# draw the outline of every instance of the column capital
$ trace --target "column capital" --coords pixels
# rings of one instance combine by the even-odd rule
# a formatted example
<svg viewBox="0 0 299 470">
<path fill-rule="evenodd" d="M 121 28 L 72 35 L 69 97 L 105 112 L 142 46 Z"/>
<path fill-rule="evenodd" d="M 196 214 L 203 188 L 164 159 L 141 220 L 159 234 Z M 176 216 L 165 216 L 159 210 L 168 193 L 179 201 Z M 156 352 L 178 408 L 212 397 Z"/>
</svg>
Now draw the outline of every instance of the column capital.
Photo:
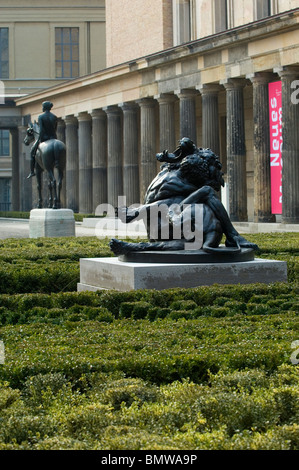
<svg viewBox="0 0 299 470">
<path fill-rule="evenodd" d="M 202 84 L 196 87 L 196 88 L 200 93 L 201 95 L 205 95 L 209 94 L 214 95 L 219 93 L 223 88 L 223 86 L 219 84 L 213 83 L 209 84 Z"/>
<path fill-rule="evenodd" d="M 76 116 L 78 120 L 78 122 L 90 121 L 91 120 L 91 116 L 87 111 L 85 112 L 79 112 Z"/>
<path fill-rule="evenodd" d="M 102 118 L 106 117 L 106 113 L 103 110 L 99 108 L 100 109 L 92 109 L 92 112 L 91 110 L 90 114 L 92 118 L 93 119 Z"/>
<path fill-rule="evenodd" d="M 104 107 L 103 110 L 108 116 L 111 115 L 119 115 L 121 111 L 118 105 L 111 105 Z"/>
<path fill-rule="evenodd" d="M 123 112 L 136 112 L 139 108 L 138 104 L 137 103 L 133 101 L 134 102 L 123 102 L 118 104 L 118 107 L 122 109 Z"/>
<path fill-rule="evenodd" d="M 154 96 L 154 97 L 159 103 L 160 104 L 170 104 L 176 101 L 177 100 L 177 96 L 175 94 L 171 93 L 162 93 L 160 94 Z"/>
<path fill-rule="evenodd" d="M 187 89 L 179 89 L 174 91 L 175 95 L 176 95 L 181 99 L 187 99 L 194 98 L 198 95 L 198 91 L 195 89 L 189 88 L 191 89 L 185 88 Z"/>
<path fill-rule="evenodd" d="M 294 79 L 299 76 L 299 66 L 281 66 L 273 69 L 274 73 L 277 73 L 281 78 L 288 77 L 294 78 Z"/>
<path fill-rule="evenodd" d="M 150 97 L 147 97 L 143 98 L 136 100 L 136 103 L 141 107 L 151 107 L 155 106 L 157 102 L 154 98 Z"/>
<path fill-rule="evenodd" d="M 230 78 L 223 80 L 219 83 L 224 86 L 226 90 L 232 90 L 244 88 L 247 83 L 247 80 L 242 78 Z"/>
<path fill-rule="evenodd" d="M 254 73 L 246 75 L 246 78 L 250 80 L 253 84 L 268 84 L 273 78 L 273 73 L 269 72 L 256 72 L 258 73 Z"/>
<path fill-rule="evenodd" d="M 74 124 L 77 125 L 78 121 L 76 117 L 73 115 L 66 115 L 68 116 L 64 116 L 63 119 L 66 125 L 70 125 Z"/>
</svg>

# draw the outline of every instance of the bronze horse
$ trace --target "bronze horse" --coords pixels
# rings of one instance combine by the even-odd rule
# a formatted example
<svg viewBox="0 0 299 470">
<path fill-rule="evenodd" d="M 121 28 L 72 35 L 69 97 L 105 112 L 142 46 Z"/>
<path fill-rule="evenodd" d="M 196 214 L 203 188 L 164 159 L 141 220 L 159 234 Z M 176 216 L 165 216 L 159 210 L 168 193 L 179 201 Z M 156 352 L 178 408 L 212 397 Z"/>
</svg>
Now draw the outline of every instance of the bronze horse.
<svg viewBox="0 0 299 470">
<path fill-rule="evenodd" d="M 38 208 L 43 208 L 42 193 L 42 175 L 43 171 L 47 171 L 49 179 L 48 187 L 49 189 L 49 193 L 48 208 L 59 209 L 61 206 L 60 194 L 61 194 L 62 183 L 66 162 L 66 149 L 65 145 L 62 141 L 55 139 L 49 139 L 49 140 L 39 143 L 35 157 L 36 165 L 36 171 L 38 195 Z M 34 129 L 32 125 L 27 128 L 26 135 L 24 139 L 24 144 L 28 146 L 32 143 L 35 143 L 39 136 L 39 135 Z M 56 185 L 56 180 L 54 172 L 56 168 L 58 172 L 58 182 Z"/>
</svg>

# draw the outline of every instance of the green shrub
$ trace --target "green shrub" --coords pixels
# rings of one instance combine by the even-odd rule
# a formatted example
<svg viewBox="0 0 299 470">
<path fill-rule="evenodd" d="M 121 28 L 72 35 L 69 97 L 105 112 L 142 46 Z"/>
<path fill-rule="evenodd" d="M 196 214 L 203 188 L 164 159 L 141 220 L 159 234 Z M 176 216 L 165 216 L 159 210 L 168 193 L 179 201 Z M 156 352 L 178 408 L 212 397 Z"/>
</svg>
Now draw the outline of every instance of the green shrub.
<svg viewBox="0 0 299 470">
<path fill-rule="evenodd" d="M 230 301 L 230 300 L 225 303 L 225 307 L 229 309 L 229 315 L 241 314 L 245 314 L 247 306 L 246 302 L 238 301 L 234 300 Z"/>
<path fill-rule="evenodd" d="M 7 383 L 0 383 L 0 412 L 5 409 L 8 408 L 15 402 L 20 399 L 20 392 L 19 390 L 15 390 L 9 387 Z"/>
<path fill-rule="evenodd" d="M 137 301 L 139 302 L 124 302 L 120 305 L 119 314 L 119 318 L 129 318 L 131 317 L 135 319 L 140 319 L 145 318 L 148 314 L 149 310 L 151 309 L 151 305 L 147 302 L 141 301 Z"/>
<path fill-rule="evenodd" d="M 215 298 L 214 303 L 214 305 L 219 306 L 224 306 L 229 300 L 230 302 L 230 298 L 228 297 L 222 296 L 220 295 L 219 297 Z"/>
<path fill-rule="evenodd" d="M 31 404 L 38 406 L 42 400 L 44 393 L 49 390 L 55 395 L 66 385 L 67 381 L 65 377 L 62 373 L 58 372 L 53 373 L 51 372 L 44 374 L 39 374 L 30 377 L 26 379 L 23 390 L 23 394 L 26 399 L 30 401 L 30 405 Z"/>
<path fill-rule="evenodd" d="M 276 407 L 279 413 L 279 421 L 283 424 L 287 423 L 291 424 L 294 423 L 298 423 L 299 413 L 299 399 L 298 387 L 285 385 L 274 389 L 273 392 L 274 399 L 276 403 Z"/>
<path fill-rule="evenodd" d="M 202 314 L 205 316 L 218 317 L 224 317 L 229 315 L 230 314 L 230 310 L 228 307 L 224 306 L 225 307 L 211 305 L 211 306 L 206 307 L 202 310 Z"/>
<path fill-rule="evenodd" d="M 252 315 L 264 315 L 268 314 L 275 313 L 276 309 L 275 309 L 267 304 L 257 303 L 248 303 L 246 313 Z"/>
<path fill-rule="evenodd" d="M 78 406 L 68 414 L 65 420 L 65 424 L 67 436 L 74 439 L 78 439 L 82 440 L 91 436 L 96 439 L 99 439 L 102 433 L 104 428 L 108 426 L 112 419 L 111 406 L 96 402 L 90 404 Z"/>
<path fill-rule="evenodd" d="M 170 305 L 170 309 L 173 310 L 183 310 L 188 311 L 193 310 L 198 307 L 197 306 L 196 302 L 195 302 L 191 300 L 186 300 L 182 299 L 184 300 L 177 300 L 171 303 Z"/>
<path fill-rule="evenodd" d="M 103 397 L 104 403 L 110 404 L 115 409 L 120 409 L 121 405 L 124 404 L 129 407 L 133 402 L 137 402 L 139 406 L 143 403 L 156 401 L 158 395 L 157 388 L 147 383 L 140 379 L 125 378 L 113 382 L 109 384 L 104 388 Z"/>
<path fill-rule="evenodd" d="M 36 443 L 38 440 L 47 436 L 55 434 L 55 428 L 50 417 L 46 416 L 33 415 L 28 413 L 24 410 L 22 410 L 22 414 L 20 411 L 16 411 L 6 420 L 5 425 L 1 427 L 0 434 L 0 438 L 4 443 L 19 444 L 27 443 L 27 449 L 30 448 L 30 445 Z"/>
<path fill-rule="evenodd" d="M 184 318 L 185 319 L 192 319 L 193 317 L 193 312 L 189 310 L 171 310 L 169 316 L 172 320 L 176 320 Z"/>
</svg>

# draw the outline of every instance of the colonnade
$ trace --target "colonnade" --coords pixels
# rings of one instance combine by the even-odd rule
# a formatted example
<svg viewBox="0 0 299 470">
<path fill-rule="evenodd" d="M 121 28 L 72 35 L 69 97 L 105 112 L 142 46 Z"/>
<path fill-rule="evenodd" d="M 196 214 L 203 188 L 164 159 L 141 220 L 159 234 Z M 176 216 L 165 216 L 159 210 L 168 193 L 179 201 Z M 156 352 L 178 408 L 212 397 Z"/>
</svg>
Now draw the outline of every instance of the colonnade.
<svg viewBox="0 0 299 470">
<path fill-rule="evenodd" d="M 85 213 L 92 213 L 100 203 L 108 203 L 116 207 L 119 196 L 125 196 L 128 205 L 142 201 L 148 185 L 156 175 L 158 168 L 155 153 L 164 149 L 173 150 L 177 144 L 177 139 L 185 136 L 191 138 L 198 146 L 211 148 L 218 155 L 220 149 L 219 136 L 218 95 L 221 90 L 225 90 L 226 98 L 227 140 L 227 182 L 229 190 L 229 213 L 232 221 L 247 221 L 247 194 L 246 157 L 243 88 L 249 85 L 253 87 L 253 129 L 254 179 L 254 222 L 270 222 L 274 220 L 271 210 L 268 82 L 275 80 L 282 80 L 283 156 L 283 208 L 282 221 L 286 223 L 299 223 L 298 168 L 298 152 L 299 104 L 291 103 L 291 84 L 298 76 L 298 69 L 286 67 L 276 71 L 276 76 L 272 73 L 257 73 L 245 78 L 228 79 L 218 83 L 206 84 L 193 88 L 185 88 L 171 92 L 127 102 L 66 116 L 61 119 L 58 131 L 61 139 L 66 141 L 67 157 L 65 180 L 65 205 L 76 212 Z M 202 111 L 202 141 L 197 143 L 197 132 L 196 99 L 201 94 Z M 175 113 L 175 105 L 179 111 Z"/>
</svg>

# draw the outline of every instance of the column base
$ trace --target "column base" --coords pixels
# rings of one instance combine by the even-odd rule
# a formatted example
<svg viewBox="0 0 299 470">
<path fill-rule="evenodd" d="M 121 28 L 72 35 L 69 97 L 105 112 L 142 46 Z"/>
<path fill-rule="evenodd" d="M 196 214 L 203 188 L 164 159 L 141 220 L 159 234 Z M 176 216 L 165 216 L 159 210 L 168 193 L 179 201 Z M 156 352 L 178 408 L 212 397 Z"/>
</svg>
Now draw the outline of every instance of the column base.
<svg viewBox="0 0 299 470">
<path fill-rule="evenodd" d="M 276 222 L 276 218 L 275 215 L 269 214 L 271 215 L 266 215 L 254 216 L 254 223 L 274 223 Z"/>
<path fill-rule="evenodd" d="M 284 224 L 299 224 L 299 217 L 283 217 L 282 215 L 282 220 L 280 221 Z"/>
</svg>

